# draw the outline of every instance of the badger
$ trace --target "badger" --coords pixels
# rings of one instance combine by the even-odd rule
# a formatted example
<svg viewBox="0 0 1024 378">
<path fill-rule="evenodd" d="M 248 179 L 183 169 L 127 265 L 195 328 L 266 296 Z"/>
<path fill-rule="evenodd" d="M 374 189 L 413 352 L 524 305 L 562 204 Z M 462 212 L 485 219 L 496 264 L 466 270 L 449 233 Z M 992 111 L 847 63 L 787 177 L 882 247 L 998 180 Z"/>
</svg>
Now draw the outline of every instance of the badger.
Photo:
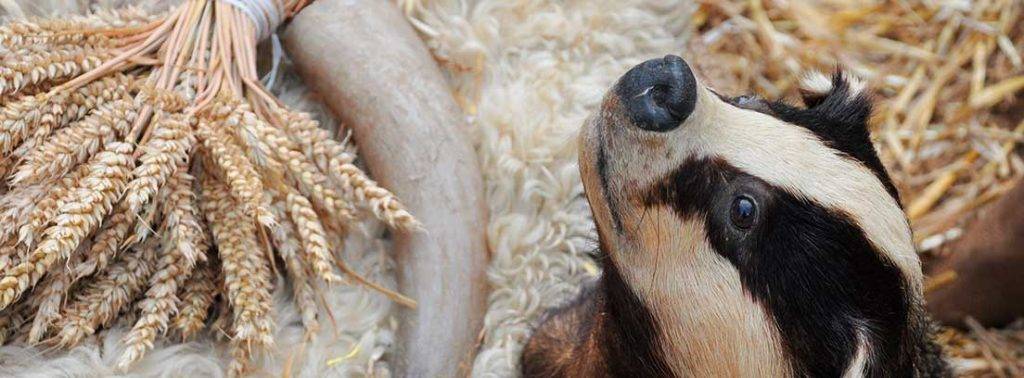
<svg viewBox="0 0 1024 378">
<path fill-rule="evenodd" d="M 579 135 L 579 163 L 585 191 L 597 228 L 602 277 L 571 303 L 548 314 L 525 345 L 520 368 L 526 377 L 571 377 L 632 376 L 638 377 L 799 376 L 828 377 L 917 377 L 950 376 L 950 371 L 933 339 L 934 327 L 923 308 L 921 267 L 898 193 L 870 141 L 871 95 L 863 82 L 841 72 L 809 75 L 802 85 L 803 107 L 753 96 L 727 97 L 701 84 L 683 59 L 672 55 L 644 62 L 628 71 L 605 96 L 598 112 L 587 120 Z"/>
</svg>

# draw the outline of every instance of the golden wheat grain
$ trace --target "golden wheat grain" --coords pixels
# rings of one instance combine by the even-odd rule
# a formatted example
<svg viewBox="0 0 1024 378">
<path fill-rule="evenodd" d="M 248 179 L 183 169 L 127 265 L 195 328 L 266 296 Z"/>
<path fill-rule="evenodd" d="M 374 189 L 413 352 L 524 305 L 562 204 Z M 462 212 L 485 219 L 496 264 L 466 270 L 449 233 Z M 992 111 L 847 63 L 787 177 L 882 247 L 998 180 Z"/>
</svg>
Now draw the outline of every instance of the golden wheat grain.
<svg viewBox="0 0 1024 378">
<path fill-rule="evenodd" d="M 130 100 L 118 100 L 102 106 L 80 121 L 59 130 L 37 149 L 25 157 L 24 161 L 17 169 L 11 181 L 15 185 L 32 184 L 62 175 L 79 163 L 86 160 L 107 144 L 116 140 L 128 132 L 139 112 Z"/>
<path fill-rule="evenodd" d="M 119 360 L 118 366 L 125 369 L 143 356 L 146 350 L 151 348 L 158 333 L 165 332 L 171 316 L 177 312 L 178 299 L 176 295 L 178 290 L 192 274 L 197 260 L 204 260 L 208 245 L 205 239 L 205 233 L 197 221 L 194 199 L 192 195 L 192 176 L 188 174 L 188 164 L 182 159 L 178 159 L 173 173 L 161 191 L 161 195 L 164 199 L 162 206 L 164 221 L 161 225 L 163 250 L 156 272 L 150 279 L 150 287 L 146 293 L 146 298 L 140 302 L 140 317 L 130 332 L 125 338 L 127 348 Z"/>
<path fill-rule="evenodd" d="M 36 343 L 40 341 L 53 323 L 59 319 L 60 311 L 60 307 L 63 299 L 69 290 L 72 282 L 72 275 L 68 269 L 59 269 L 48 274 L 46 279 L 43 280 L 32 296 L 33 307 L 37 308 L 27 339 L 28 343 Z"/>
<path fill-rule="evenodd" d="M 194 143 L 189 118 L 179 113 L 172 114 L 160 113 L 153 125 L 154 129 L 149 140 L 141 148 L 143 153 L 139 159 L 139 164 L 132 173 L 133 179 L 128 185 L 125 195 L 125 199 L 130 213 L 137 213 L 164 184 L 175 170 L 178 164 L 185 161 Z"/>
<path fill-rule="evenodd" d="M 242 115 L 242 111 L 236 111 L 226 120 L 226 124 L 236 129 L 237 136 L 241 143 L 248 147 L 247 153 L 250 158 L 260 170 L 264 180 L 284 180 L 282 176 L 286 169 L 283 164 L 274 154 L 273 148 L 263 139 L 248 128 L 241 125 Z"/>
<path fill-rule="evenodd" d="M 128 88 L 132 86 L 133 78 L 127 75 L 115 74 L 84 86 L 70 93 L 60 93 L 51 96 L 46 94 L 28 96 L 6 105 L 0 110 L 0 155 L 8 155 L 26 138 L 33 134 L 38 139 L 45 137 L 53 130 L 85 116 L 88 111 L 115 99 L 128 98 Z"/>
<path fill-rule="evenodd" d="M 315 274 L 327 282 L 340 282 L 340 277 L 333 273 L 334 259 L 326 239 L 324 229 L 317 215 L 309 201 L 299 193 L 293 191 L 286 194 L 285 205 L 302 243 L 303 256 L 309 260 Z"/>
<path fill-rule="evenodd" d="M 54 180 L 37 185 L 13 188 L 0 198 L 0 221 L 5 227 L 0 228 L 0 240 L 5 241 L 20 231 L 23 226 L 29 224 L 31 215 L 35 211 L 38 204 L 46 199 L 52 192 L 61 190 L 62 180 Z"/>
<path fill-rule="evenodd" d="M 114 263 L 98 277 L 90 282 L 63 308 L 61 321 L 57 324 L 58 332 L 56 337 L 58 345 L 65 348 L 75 346 L 85 337 L 93 334 L 100 326 L 108 323 L 141 292 L 153 268 L 157 243 L 144 243 L 130 252 L 122 253 Z"/>
<path fill-rule="evenodd" d="M 189 105 L 185 97 L 174 90 L 165 90 L 157 88 L 151 85 L 140 85 L 140 91 L 137 100 L 141 103 L 153 106 L 157 111 L 168 113 L 177 113 Z"/>
<path fill-rule="evenodd" d="M 202 181 L 202 195 L 200 203 L 210 226 L 220 258 L 227 298 L 233 310 L 232 327 L 233 339 L 266 346 L 272 344 L 270 312 L 271 303 L 270 288 L 270 273 L 267 260 L 259 251 L 254 220 L 243 212 L 237 210 L 238 204 L 232 197 L 227 186 L 207 176 Z"/>
<path fill-rule="evenodd" d="M 47 49 L 42 49 L 23 56 L 19 56 L 20 60 L 12 59 L 4 60 L 0 65 L 0 95 L 8 95 L 15 94 L 27 87 L 45 83 L 52 83 L 71 78 L 98 66 L 114 55 L 112 51 L 88 46 L 68 45 Z"/>
<path fill-rule="evenodd" d="M 304 264 L 298 254 L 298 246 L 293 243 L 278 244 L 278 250 L 285 265 L 288 275 L 291 280 L 293 299 L 300 313 L 302 322 L 307 335 L 315 335 L 319 328 L 318 309 L 316 302 L 316 291 L 306 272 Z"/>
<path fill-rule="evenodd" d="M 287 207 L 282 194 L 268 193 L 275 200 L 271 208 L 279 222 L 275 227 L 271 228 L 270 236 L 278 254 L 284 262 L 287 274 L 291 281 L 292 285 L 293 300 L 301 315 L 304 328 L 309 336 L 315 334 L 319 326 L 317 313 L 318 309 L 316 302 L 316 290 L 309 278 L 310 274 L 306 271 L 313 269 L 309 266 L 309 260 L 301 258 L 302 248 L 300 240 L 296 236 L 296 228 L 289 215 Z"/>
<path fill-rule="evenodd" d="M 337 178 L 341 183 L 342 191 L 351 201 L 361 204 L 371 210 L 376 217 L 395 229 L 410 230 L 417 230 L 421 228 L 420 223 L 413 217 L 390 191 L 381 187 L 374 181 L 368 178 L 364 172 L 352 163 L 341 165 L 337 172 Z"/>
<path fill-rule="evenodd" d="M 162 226 L 167 234 L 171 237 L 176 246 L 187 259 L 193 262 L 204 260 L 209 243 L 206 233 L 202 226 L 198 217 L 199 212 L 193 193 L 193 186 L 194 178 L 188 171 L 188 162 L 179 161 L 178 166 L 161 191 L 161 195 L 164 199 L 161 207 L 163 218 Z"/>
<path fill-rule="evenodd" d="M 231 195 L 239 201 L 241 206 L 247 214 L 258 220 L 261 224 L 270 226 L 274 223 L 274 218 L 267 208 L 268 201 L 264 196 L 259 176 L 254 166 L 234 140 L 217 129 L 217 126 L 210 122 L 200 121 L 197 128 L 197 134 L 207 154 L 220 174 L 224 177 L 230 190 Z"/>
<path fill-rule="evenodd" d="M 321 172 L 329 175 L 345 164 L 353 163 L 356 157 L 341 143 L 333 139 L 328 131 L 320 127 L 318 122 L 308 113 L 292 111 L 281 107 L 278 114 L 283 121 L 285 129 L 295 140 L 299 142 L 307 156 L 312 159 Z"/>
<path fill-rule="evenodd" d="M 57 214 L 51 227 L 47 228 L 39 245 L 25 260 L 5 271 L 0 283 L 0 308 L 6 307 L 21 295 L 25 290 L 34 285 L 58 258 L 65 258 L 88 235 L 95 229 L 110 210 L 113 202 L 122 192 L 130 172 L 132 145 L 124 143 L 115 142 L 108 145 L 106 150 L 96 155 L 89 163 L 89 173 L 74 190 L 72 198 L 67 201 L 59 201 Z"/>
<path fill-rule="evenodd" d="M 85 24 L 96 30 L 102 30 L 104 34 L 119 37 L 132 35 L 137 31 L 132 28 L 140 27 L 160 18 L 161 14 L 153 14 L 140 7 L 129 5 L 129 6 L 110 9 L 101 8 L 87 14 L 82 15 L 74 14 L 68 17 L 68 22 L 76 22 Z"/>
<path fill-rule="evenodd" d="M 179 306 L 180 310 L 173 321 L 174 326 L 182 336 L 183 340 L 188 339 L 203 328 L 217 292 L 216 278 L 212 271 L 214 266 L 212 260 L 197 266 L 191 277 L 184 283 L 179 295 L 181 302 Z"/>
<path fill-rule="evenodd" d="M 104 24 L 110 25 L 110 22 L 103 22 L 104 18 L 98 17 L 86 17 L 78 16 L 71 20 L 57 19 L 22 20 L 10 22 L 0 26 L 0 46 L 11 48 L 30 46 L 43 46 L 50 47 L 61 45 L 73 44 L 112 47 L 114 41 L 106 35 L 91 33 L 89 29 L 93 29 Z"/>
<path fill-rule="evenodd" d="M 160 216 L 162 206 L 162 202 L 166 196 L 161 196 L 161 192 L 150 201 L 150 203 L 142 209 L 142 213 L 135 215 L 136 220 L 127 237 L 120 246 L 122 250 L 141 243 L 149 239 L 158 229 L 163 220 Z"/>
<path fill-rule="evenodd" d="M 4 271 L 21 260 L 22 256 L 27 252 L 23 252 L 28 248 L 13 239 L 10 239 L 0 244 L 0 272 Z"/>
<path fill-rule="evenodd" d="M 139 303 L 139 318 L 124 339 L 127 348 L 121 355 L 117 363 L 118 367 L 124 369 L 143 357 L 148 349 L 152 348 L 157 335 L 166 331 L 168 322 L 172 314 L 177 312 L 178 299 L 176 295 L 179 287 L 192 273 L 194 266 L 194 260 L 186 256 L 171 233 L 165 232 L 163 238 L 160 255 L 155 272 L 149 277 L 149 285 L 144 298 Z"/>
<path fill-rule="evenodd" d="M 93 243 L 83 257 L 83 262 L 74 266 L 73 271 L 74 279 L 77 280 L 106 269 L 110 261 L 114 260 L 121 245 L 135 221 L 134 217 L 127 210 L 123 203 L 119 203 L 93 237 Z"/>
<path fill-rule="evenodd" d="M 89 173 L 90 166 L 86 164 L 81 164 L 71 173 L 59 179 L 50 182 L 50 190 L 45 192 L 44 196 L 25 206 L 29 211 L 26 217 L 15 219 L 10 225 L 18 227 L 18 239 L 22 244 L 34 246 L 37 239 L 48 224 L 56 216 L 59 209 L 60 202 L 72 193 Z M 47 183 L 43 183 L 43 187 L 45 191 Z"/>
<path fill-rule="evenodd" d="M 239 125 L 245 132 L 256 136 L 267 144 L 276 159 L 284 163 L 288 174 L 302 193 L 312 200 L 314 204 L 334 218 L 343 221 L 349 221 L 353 219 L 349 204 L 343 200 L 334 190 L 329 187 L 327 177 L 320 172 L 308 157 L 301 152 L 294 141 L 290 140 L 285 133 L 261 120 L 250 112 L 245 114 Z"/>
<path fill-rule="evenodd" d="M 281 109 L 279 113 L 287 129 L 293 133 L 304 147 L 306 154 L 316 163 L 316 167 L 340 185 L 341 192 L 349 203 L 356 203 L 368 209 L 378 218 L 393 228 L 408 230 L 420 229 L 420 225 L 391 192 L 381 187 L 367 176 L 361 169 L 354 165 L 354 156 L 346 151 L 343 145 L 333 140 L 327 132 L 318 126 L 318 123 L 307 114 Z"/>
</svg>

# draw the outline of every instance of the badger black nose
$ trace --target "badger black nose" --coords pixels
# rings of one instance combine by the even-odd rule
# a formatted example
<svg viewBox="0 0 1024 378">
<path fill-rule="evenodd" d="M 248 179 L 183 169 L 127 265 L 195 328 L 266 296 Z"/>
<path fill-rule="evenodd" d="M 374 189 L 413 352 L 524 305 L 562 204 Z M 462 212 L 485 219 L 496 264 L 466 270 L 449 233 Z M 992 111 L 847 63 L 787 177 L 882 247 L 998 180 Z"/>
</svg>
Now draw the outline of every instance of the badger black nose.
<svg viewBox="0 0 1024 378">
<path fill-rule="evenodd" d="M 621 78 L 616 90 L 634 124 L 642 129 L 654 131 L 668 131 L 676 128 L 693 112 L 696 101 L 696 81 L 690 68 L 682 58 L 674 55 L 669 55 L 661 59 L 649 60 L 634 67 Z"/>
</svg>

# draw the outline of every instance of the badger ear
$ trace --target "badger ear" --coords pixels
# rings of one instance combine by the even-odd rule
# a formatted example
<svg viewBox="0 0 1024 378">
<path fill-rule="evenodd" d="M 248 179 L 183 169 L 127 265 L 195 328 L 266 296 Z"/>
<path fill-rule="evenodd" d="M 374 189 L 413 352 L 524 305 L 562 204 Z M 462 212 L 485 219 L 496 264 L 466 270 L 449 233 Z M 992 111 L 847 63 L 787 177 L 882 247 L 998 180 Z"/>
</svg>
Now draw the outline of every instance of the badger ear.
<svg viewBox="0 0 1024 378">
<path fill-rule="evenodd" d="M 804 103 L 807 108 L 812 108 L 820 104 L 832 91 L 834 87 L 832 80 L 828 77 L 818 71 L 811 71 L 802 78 L 800 84 L 799 91 Z"/>
<path fill-rule="evenodd" d="M 837 70 L 830 78 L 819 72 L 810 72 L 801 80 L 800 93 L 808 110 L 812 110 L 819 115 L 842 123 L 846 126 L 860 125 L 866 128 L 868 119 L 871 114 L 871 95 L 865 83 L 861 80 Z"/>
<path fill-rule="evenodd" d="M 862 162 L 876 173 L 897 200 L 898 195 L 877 155 L 871 140 L 869 128 L 869 121 L 872 111 L 872 95 L 863 81 L 837 70 L 831 77 L 816 72 L 805 75 L 800 89 L 806 108 L 792 111 L 778 113 L 783 120 L 806 128 L 831 147 Z"/>
</svg>

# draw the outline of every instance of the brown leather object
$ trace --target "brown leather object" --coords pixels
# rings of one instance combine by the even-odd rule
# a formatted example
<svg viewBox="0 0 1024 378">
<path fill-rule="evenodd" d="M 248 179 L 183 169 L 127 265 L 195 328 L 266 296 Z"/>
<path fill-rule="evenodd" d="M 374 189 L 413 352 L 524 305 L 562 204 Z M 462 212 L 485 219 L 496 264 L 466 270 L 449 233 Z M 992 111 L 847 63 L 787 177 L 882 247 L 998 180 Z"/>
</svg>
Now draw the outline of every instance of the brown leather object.
<svg viewBox="0 0 1024 378">
<path fill-rule="evenodd" d="M 485 310 L 487 287 L 484 271 L 488 260 L 485 232 L 487 220 L 482 177 L 464 119 L 438 66 L 392 0 L 316 0 L 298 14 L 284 32 L 284 44 L 305 82 L 314 88 L 331 108 L 353 131 L 359 150 L 374 178 L 393 191 L 424 226 L 425 232 L 394 235 L 399 291 L 418 301 L 418 309 L 401 308 L 396 353 L 388 355 L 398 377 L 453 377 L 469 375 Z"/>
<path fill-rule="evenodd" d="M 998 326 L 1006 324 L 1024 315 L 1024 182 L 1019 182 L 1012 190 L 986 209 L 981 215 L 966 227 L 964 236 L 951 245 L 947 255 L 928 270 L 929 276 L 937 276 L 949 270 L 955 271 L 956 275 L 952 281 L 926 293 L 927 306 L 937 320 L 950 325 L 963 326 L 964 317 L 971 316 L 986 326 Z"/>
</svg>

